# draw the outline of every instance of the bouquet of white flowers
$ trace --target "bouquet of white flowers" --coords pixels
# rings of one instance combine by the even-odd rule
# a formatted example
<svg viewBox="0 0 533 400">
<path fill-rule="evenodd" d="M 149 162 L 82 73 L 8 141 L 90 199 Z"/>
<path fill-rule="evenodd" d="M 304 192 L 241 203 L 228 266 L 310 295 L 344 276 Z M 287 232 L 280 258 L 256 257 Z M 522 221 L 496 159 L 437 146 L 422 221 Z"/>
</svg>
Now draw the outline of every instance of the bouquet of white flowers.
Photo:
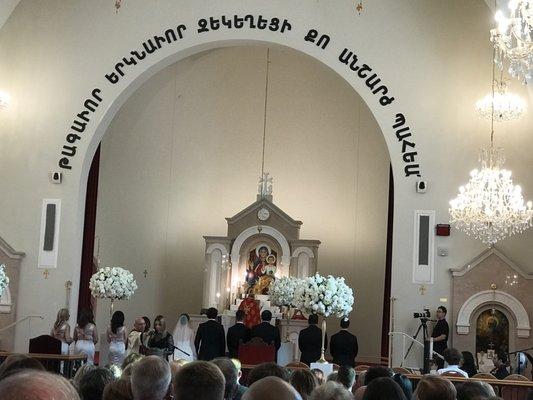
<svg viewBox="0 0 533 400">
<path fill-rule="evenodd" d="M 334 314 L 338 317 L 345 317 L 352 311 L 352 307 L 354 302 L 353 290 L 345 284 L 344 278 L 331 276 L 325 277 L 318 274 L 314 276 L 302 279 L 300 284 L 296 288 L 294 298 L 294 304 L 302 311 L 309 314 L 314 313 L 327 317 Z"/>
<path fill-rule="evenodd" d="M 1 265 L 0 266 L 0 296 L 3 294 L 4 290 L 8 287 L 9 283 L 9 279 L 5 272 L 5 265 L 3 264 Z"/>
<path fill-rule="evenodd" d="M 103 267 L 96 271 L 91 278 L 89 283 L 89 287 L 93 296 L 97 298 L 118 299 L 129 299 L 133 294 L 137 288 L 136 282 L 132 273 L 120 267 Z"/>
<path fill-rule="evenodd" d="M 301 279 L 294 277 L 282 277 L 275 280 L 271 285 L 269 291 L 270 300 L 273 305 L 281 307 L 282 306 L 294 306 L 294 295 L 296 288 L 300 283 Z"/>
</svg>

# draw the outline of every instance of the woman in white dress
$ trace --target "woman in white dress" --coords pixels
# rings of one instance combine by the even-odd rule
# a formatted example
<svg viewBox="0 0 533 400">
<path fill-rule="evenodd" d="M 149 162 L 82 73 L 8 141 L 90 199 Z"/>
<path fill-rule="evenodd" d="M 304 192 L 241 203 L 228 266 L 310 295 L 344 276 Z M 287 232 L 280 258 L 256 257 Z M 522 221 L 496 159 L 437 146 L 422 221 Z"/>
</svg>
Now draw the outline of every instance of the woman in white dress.
<svg viewBox="0 0 533 400">
<path fill-rule="evenodd" d="M 193 348 L 194 348 L 193 343 L 194 338 L 193 336 L 193 332 L 189 325 L 190 318 L 188 314 L 181 314 L 179 318 L 176 326 L 173 333 L 173 337 L 175 346 L 181 350 L 175 349 L 174 352 L 174 360 L 183 359 L 189 361 L 194 361 L 196 357 Z"/>
<path fill-rule="evenodd" d="M 124 319 L 125 321 L 124 313 L 120 311 L 115 311 L 112 316 L 110 325 L 107 330 L 107 339 L 109 344 L 109 364 L 114 365 L 121 366 L 125 356 L 126 331 L 124 325 Z"/>
<path fill-rule="evenodd" d="M 65 308 L 61 308 L 58 312 L 56 320 L 52 328 L 50 335 L 62 342 L 61 347 L 61 354 L 68 355 L 69 351 L 69 346 L 73 340 L 71 337 L 69 324 L 67 322 L 70 317 L 69 310 Z"/>
<path fill-rule="evenodd" d="M 75 354 L 85 354 L 87 357 L 87 363 L 94 364 L 95 345 L 98 341 L 98 335 L 95 323 L 94 322 L 94 316 L 92 310 L 88 309 L 83 309 L 80 313 L 74 332 L 75 349 L 74 347 Z"/>
</svg>

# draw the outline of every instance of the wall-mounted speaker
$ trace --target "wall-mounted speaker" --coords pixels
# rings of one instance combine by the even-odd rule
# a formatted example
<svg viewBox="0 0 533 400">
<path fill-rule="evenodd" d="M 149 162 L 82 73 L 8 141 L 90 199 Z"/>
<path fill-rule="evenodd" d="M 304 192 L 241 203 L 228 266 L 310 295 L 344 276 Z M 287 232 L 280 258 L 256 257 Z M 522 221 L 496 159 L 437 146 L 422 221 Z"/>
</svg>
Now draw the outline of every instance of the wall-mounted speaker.
<svg viewBox="0 0 533 400">
<path fill-rule="evenodd" d="M 60 211 L 61 203 L 60 199 L 44 199 L 42 205 L 41 224 L 39 248 L 38 267 L 41 268 L 56 268 L 57 266 L 58 247 L 59 235 Z"/>
</svg>

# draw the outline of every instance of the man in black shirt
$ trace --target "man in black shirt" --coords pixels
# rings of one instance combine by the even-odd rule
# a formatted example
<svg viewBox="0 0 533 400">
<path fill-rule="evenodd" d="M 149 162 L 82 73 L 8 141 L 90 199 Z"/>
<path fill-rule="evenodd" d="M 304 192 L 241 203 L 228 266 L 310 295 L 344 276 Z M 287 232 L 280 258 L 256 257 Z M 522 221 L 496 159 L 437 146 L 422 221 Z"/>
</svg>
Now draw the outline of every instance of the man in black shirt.
<svg viewBox="0 0 533 400">
<path fill-rule="evenodd" d="M 437 322 L 434 328 L 431 336 L 433 339 L 433 351 L 434 351 L 442 355 L 444 351 L 447 347 L 447 342 L 449 335 L 449 326 L 445 318 L 447 313 L 446 307 L 440 306 L 437 310 Z M 438 357 L 432 357 L 436 362 L 439 369 L 444 368 L 444 360 Z"/>
<path fill-rule="evenodd" d="M 355 358 L 358 353 L 358 344 L 356 336 L 352 334 L 347 330 L 351 322 L 346 318 L 342 318 L 340 324 L 341 330 L 332 336 L 330 342 L 330 353 L 333 358 L 333 363 L 334 363 L 340 366 L 346 366 L 355 367 Z"/>
<path fill-rule="evenodd" d="M 311 314 L 308 319 L 308 327 L 300 331 L 298 341 L 299 350 L 301 351 L 300 361 L 308 365 L 319 360 L 321 356 L 322 338 L 322 330 L 317 326 L 318 322 L 318 315 L 314 314 Z M 327 336 L 326 334 L 325 343 L 325 349 L 327 349 Z"/>
<path fill-rule="evenodd" d="M 275 344 L 276 354 L 279 349 L 281 345 L 280 333 L 278 328 L 270 324 L 272 317 L 272 313 L 268 310 L 264 310 L 261 314 L 262 323 L 259 324 L 253 327 L 251 331 L 251 338 L 258 337 L 262 339 L 266 344 Z"/>
<path fill-rule="evenodd" d="M 229 358 L 238 358 L 238 347 L 240 343 L 245 343 L 250 340 L 250 329 L 244 325 L 243 321 L 246 313 L 242 310 L 238 310 L 236 313 L 236 323 L 228 329 L 227 336 L 227 345 L 229 354 Z"/>
</svg>

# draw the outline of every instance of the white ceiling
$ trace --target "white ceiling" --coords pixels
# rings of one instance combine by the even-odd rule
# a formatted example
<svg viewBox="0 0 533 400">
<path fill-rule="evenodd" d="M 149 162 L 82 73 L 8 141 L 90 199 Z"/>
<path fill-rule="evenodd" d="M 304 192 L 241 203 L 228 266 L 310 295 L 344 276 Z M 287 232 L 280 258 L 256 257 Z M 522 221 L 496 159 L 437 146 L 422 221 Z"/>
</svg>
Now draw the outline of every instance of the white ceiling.
<svg viewBox="0 0 533 400">
<path fill-rule="evenodd" d="M 18 4 L 20 0 L 0 0 L 0 30 Z"/>
</svg>

